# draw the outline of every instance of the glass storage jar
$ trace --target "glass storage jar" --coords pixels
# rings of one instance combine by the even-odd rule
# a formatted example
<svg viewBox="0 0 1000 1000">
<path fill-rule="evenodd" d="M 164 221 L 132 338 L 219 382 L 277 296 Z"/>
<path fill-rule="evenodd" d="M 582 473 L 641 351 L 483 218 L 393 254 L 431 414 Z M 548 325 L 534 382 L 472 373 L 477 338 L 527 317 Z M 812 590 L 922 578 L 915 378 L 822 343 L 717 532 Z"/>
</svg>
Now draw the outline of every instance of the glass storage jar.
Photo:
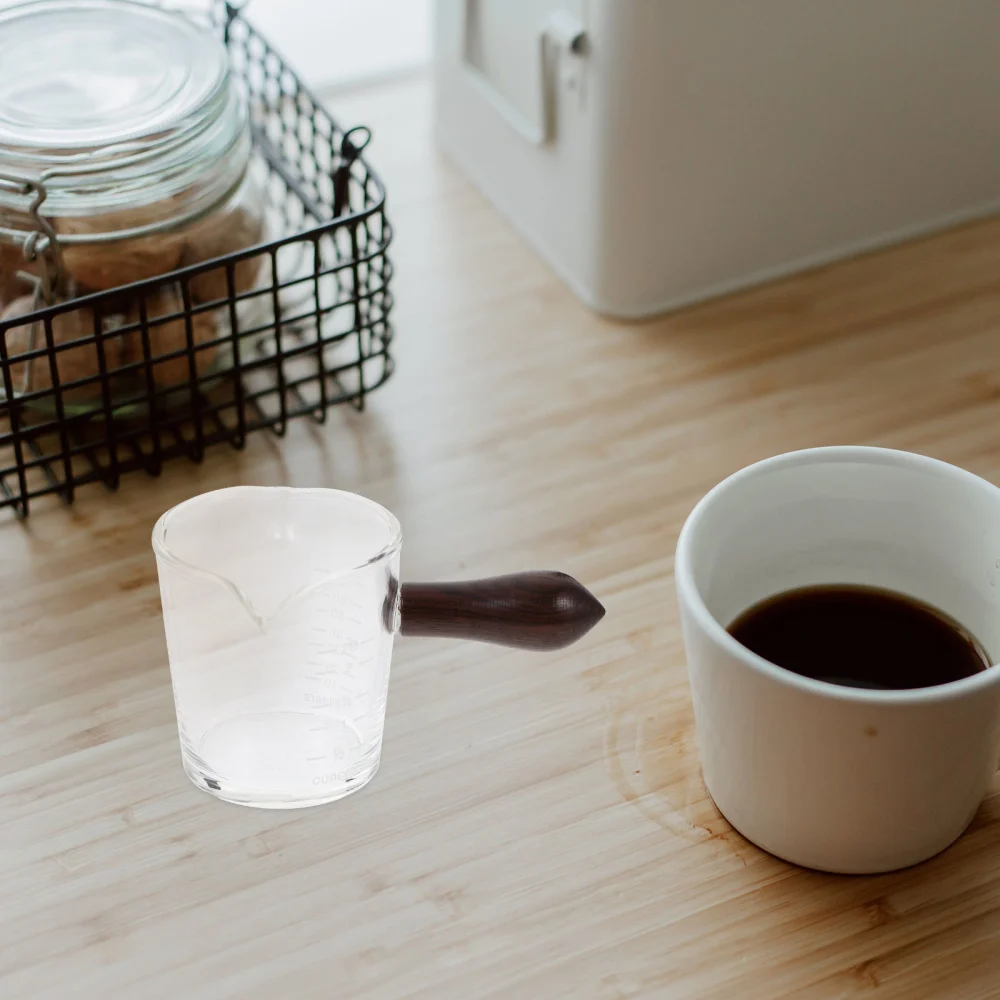
<svg viewBox="0 0 1000 1000">
<path fill-rule="evenodd" d="M 229 69 L 226 47 L 205 27 L 185 15 L 132 0 L 37 0 L 0 12 L 0 299 L 5 319 L 30 315 L 36 308 L 162 276 L 181 268 L 254 246 L 264 240 L 265 216 L 261 184 L 252 165 L 252 145 L 246 97 Z M 51 392 L 53 373 L 49 358 L 36 356 L 18 364 L 17 354 L 44 348 L 50 331 L 59 385 L 71 407 L 100 395 L 99 370 L 102 359 L 117 394 L 150 369 L 157 388 L 190 383 L 191 371 L 184 351 L 191 315 L 199 376 L 216 366 L 224 310 L 202 308 L 227 301 L 230 292 L 224 267 L 189 276 L 185 289 L 174 282 L 140 290 L 123 289 L 115 315 L 95 316 L 85 308 L 55 316 L 46 331 L 38 321 L 7 330 L 7 351 L 15 395 Z M 234 267 L 235 295 L 248 294 L 257 284 L 262 257 L 248 257 Z M 89 342 L 66 350 L 64 345 L 89 336 Z M 148 327 L 148 345 L 140 334 L 140 318 Z"/>
</svg>

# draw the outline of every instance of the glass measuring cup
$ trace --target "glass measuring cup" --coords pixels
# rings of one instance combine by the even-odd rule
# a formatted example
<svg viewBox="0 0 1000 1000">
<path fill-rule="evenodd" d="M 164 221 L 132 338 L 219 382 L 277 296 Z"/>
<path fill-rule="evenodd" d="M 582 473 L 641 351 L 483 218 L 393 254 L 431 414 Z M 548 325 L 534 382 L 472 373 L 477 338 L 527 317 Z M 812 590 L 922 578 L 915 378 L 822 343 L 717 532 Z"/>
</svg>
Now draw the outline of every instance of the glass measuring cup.
<svg viewBox="0 0 1000 1000">
<path fill-rule="evenodd" d="M 242 486 L 201 494 L 171 509 L 158 520 L 153 532 L 172 682 L 184 768 L 195 785 L 227 801 L 269 808 L 290 808 L 332 801 L 366 785 L 378 768 L 385 714 L 391 651 L 395 633 L 478 639 L 535 649 L 559 648 L 576 640 L 603 616 L 603 608 L 579 583 L 560 573 L 531 573 L 456 584 L 398 584 L 401 526 L 390 512 L 363 497 L 337 490 Z"/>
</svg>

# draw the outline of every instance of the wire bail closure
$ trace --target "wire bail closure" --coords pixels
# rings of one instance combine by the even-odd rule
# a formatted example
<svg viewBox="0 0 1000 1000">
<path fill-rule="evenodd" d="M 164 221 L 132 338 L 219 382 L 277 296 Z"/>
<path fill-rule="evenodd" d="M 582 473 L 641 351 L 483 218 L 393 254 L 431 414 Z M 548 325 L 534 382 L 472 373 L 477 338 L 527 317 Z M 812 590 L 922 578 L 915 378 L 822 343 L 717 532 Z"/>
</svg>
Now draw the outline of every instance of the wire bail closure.
<svg viewBox="0 0 1000 1000">
<path fill-rule="evenodd" d="M 26 263 L 37 263 L 39 268 L 38 275 L 23 271 L 17 271 L 18 278 L 35 287 L 36 300 L 39 293 L 47 305 L 53 304 L 58 293 L 64 284 L 65 274 L 61 248 L 57 232 L 51 222 L 41 214 L 41 208 L 47 197 L 47 191 L 42 181 L 8 174 L 0 174 L 0 190 L 6 190 L 16 196 L 32 198 L 27 210 L 36 228 L 25 236 L 21 245 L 23 258 Z"/>
</svg>

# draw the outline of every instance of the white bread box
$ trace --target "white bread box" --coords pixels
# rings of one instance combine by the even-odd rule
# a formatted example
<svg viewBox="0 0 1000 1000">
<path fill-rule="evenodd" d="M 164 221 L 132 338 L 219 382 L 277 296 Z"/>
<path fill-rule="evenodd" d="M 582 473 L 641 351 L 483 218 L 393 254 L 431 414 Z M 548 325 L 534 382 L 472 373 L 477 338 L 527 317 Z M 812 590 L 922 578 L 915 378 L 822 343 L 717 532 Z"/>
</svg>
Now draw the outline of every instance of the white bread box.
<svg viewBox="0 0 1000 1000">
<path fill-rule="evenodd" d="M 617 317 L 644 316 L 1000 210 L 1000 4 L 974 0 L 436 0 L 436 128 L 441 145 L 589 306 Z"/>
</svg>

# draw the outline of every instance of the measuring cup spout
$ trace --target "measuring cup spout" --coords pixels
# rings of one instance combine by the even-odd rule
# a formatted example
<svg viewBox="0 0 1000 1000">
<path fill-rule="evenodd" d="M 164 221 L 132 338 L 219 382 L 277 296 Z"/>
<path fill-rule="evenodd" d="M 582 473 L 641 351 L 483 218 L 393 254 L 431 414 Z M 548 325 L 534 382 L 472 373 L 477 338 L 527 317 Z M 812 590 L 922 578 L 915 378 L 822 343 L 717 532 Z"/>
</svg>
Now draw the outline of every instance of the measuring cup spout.
<svg viewBox="0 0 1000 1000">
<path fill-rule="evenodd" d="M 604 617 L 605 609 L 589 591 L 567 574 L 553 571 L 536 571 L 471 581 L 433 584 L 407 583 L 397 589 L 392 585 L 383 611 L 386 628 L 406 636 L 444 637 L 481 641 L 536 651 L 556 650 L 572 644 L 588 632 Z"/>
<path fill-rule="evenodd" d="M 212 599 L 196 580 L 226 591 L 236 599 L 235 614 L 245 613 L 262 634 L 273 630 L 277 619 L 325 597 L 316 593 L 329 587 L 340 592 L 367 576 L 368 569 L 397 558 L 402 538 L 398 521 L 387 511 L 362 497 L 334 490 L 241 486 L 215 491 L 190 498 L 165 513 L 154 527 L 152 541 L 166 589 L 195 605 Z M 377 624 L 378 603 L 370 611 Z"/>
<path fill-rule="evenodd" d="M 299 595 L 293 595 L 281 602 L 277 608 L 267 615 L 258 610 L 249 596 L 235 581 L 222 574 L 200 566 L 190 564 L 173 556 L 168 550 L 163 548 L 156 550 L 164 565 L 169 567 L 174 574 L 179 573 L 204 579 L 218 585 L 231 593 L 261 634 L 266 632 L 269 619 L 289 604 Z M 161 587 L 165 584 L 161 575 Z"/>
</svg>

